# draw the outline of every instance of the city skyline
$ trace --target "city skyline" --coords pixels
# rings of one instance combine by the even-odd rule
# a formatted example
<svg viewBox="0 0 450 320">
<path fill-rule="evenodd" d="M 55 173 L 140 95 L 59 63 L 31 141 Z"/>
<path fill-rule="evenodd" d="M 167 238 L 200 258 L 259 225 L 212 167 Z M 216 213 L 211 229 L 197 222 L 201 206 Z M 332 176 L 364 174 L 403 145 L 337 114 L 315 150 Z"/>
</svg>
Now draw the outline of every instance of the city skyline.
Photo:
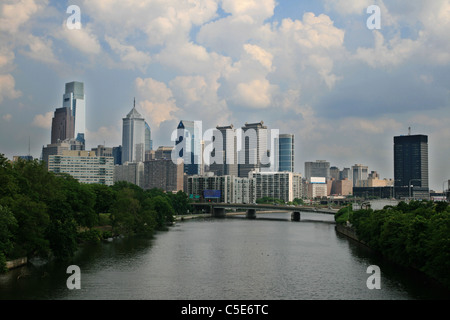
<svg viewBox="0 0 450 320">
<path fill-rule="evenodd" d="M 50 143 L 51 123 L 55 110 L 62 107 L 61 100 L 64 84 L 74 81 L 83 82 L 86 99 L 86 151 L 103 143 L 110 147 L 121 145 L 123 116 L 131 109 L 130 102 L 136 95 L 137 107 L 151 128 L 154 147 L 172 145 L 171 134 L 181 120 L 202 121 L 204 129 L 233 124 L 238 127 L 263 120 L 268 127 L 295 135 L 295 171 L 303 173 L 304 162 L 324 159 L 341 169 L 362 164 L 379 173 L 382 178 L 394 178 L 393 136 L 406 135 L 410 126 L 413 134 L 423 134 L 429 136 L 429 169 L 430 189 L 440 191 L 450 172 L 447 162 L 450 156 L 449 101 L 450 66 L 449 1 L 437 0 L 427 4 L 420 1 L 308 1 L 296 2 L 263 0 L 259 1 L 207 0 L 187 2 L 173 0 L 165 2 L 135 1 L 128 8 L 122 1 L 76 1 L 81 13 L 81 30 L 70 30 L 66 26 L 68 3 L 50 0 L 6 1 L 0 5 L 0 39 L 3 45 L 0 53 L 0 152 L 9 157 L 28 154 L 28 144 L 31 136 L 31 154 L 38 159 L 43 146 Z M 381 7 L 381 30 L 368 30 L 366 8 L 373 4 Z"/>
</svg>

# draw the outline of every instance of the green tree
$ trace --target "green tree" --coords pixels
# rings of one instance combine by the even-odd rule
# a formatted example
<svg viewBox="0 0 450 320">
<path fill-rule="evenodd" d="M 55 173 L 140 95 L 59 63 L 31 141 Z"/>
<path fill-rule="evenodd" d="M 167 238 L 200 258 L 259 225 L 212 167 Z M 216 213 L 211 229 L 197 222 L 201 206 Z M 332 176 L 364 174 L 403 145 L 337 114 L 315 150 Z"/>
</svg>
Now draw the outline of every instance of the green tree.
<svg viewBox="0 0 450 320">
<path fill-rule="evenodd" d="M 168 224 L 173 223 L 174 219 L 173 216 L 175 212 L 168 199 L 160 195 L 153 198 L 145 199 L 144 206 L 145 210 L 150 210 L 156 212 L 156 228 L 159 230 L 165 230 Z"/>
<path fill-rule="evenodd" d="M 18 225 L 17 221 L 12 212 L 7 208 L 0 205 L 0 252 L 5 258 L 11 255 L 12 251 L 14 247 L 14 233 L 16 232 Z M 0 262 L 0 269 L 2 269 L 2 266 Z"/>
</svg>

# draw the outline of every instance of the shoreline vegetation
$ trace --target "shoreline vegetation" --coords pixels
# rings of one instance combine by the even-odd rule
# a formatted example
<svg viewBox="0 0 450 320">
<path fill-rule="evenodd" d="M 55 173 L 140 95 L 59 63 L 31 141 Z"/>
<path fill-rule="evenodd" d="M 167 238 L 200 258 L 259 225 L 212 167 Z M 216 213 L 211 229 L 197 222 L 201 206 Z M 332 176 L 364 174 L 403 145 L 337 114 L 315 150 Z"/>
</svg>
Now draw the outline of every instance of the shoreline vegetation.
<svg viewBox="0 0 450 320">
<path fill-rule="evenodd" d="M 166 231 L 173 224 L 175 215 L 180 215 L 192 210 L 188 196 L 183 192 L 167 193 L 159 189 L 146 190 L 127 182 L 118 182 L 111 186 L 96 184 L 82 184 L 69 175 L 48 172 L 44 163 L 37 160 L 29 161 L 20 160 L 12 163 L 0 153 L 0 226 L 0 273 L 9 271 L 8 263 L 25 257 L 29 261 L 34 258 L 64 260 L 72 259 L 81 244 L 103 241 L 122 235 L 144 234 L 152 235 L 159 231 Z"/>
<path fill-rule="evenodd" d="M 417 271 L 450 291 L 450 208 L 448 202 L 416 201 L 410 201 L 409 203 L 401 202 L 396 206 L 385 206 L 382 210 L 362 209 L 353 211 L 351 205 L 341 209 L 335 214 L 336 231 L 366 246 L 397 265 L 404 268 Z"/>
</svg>

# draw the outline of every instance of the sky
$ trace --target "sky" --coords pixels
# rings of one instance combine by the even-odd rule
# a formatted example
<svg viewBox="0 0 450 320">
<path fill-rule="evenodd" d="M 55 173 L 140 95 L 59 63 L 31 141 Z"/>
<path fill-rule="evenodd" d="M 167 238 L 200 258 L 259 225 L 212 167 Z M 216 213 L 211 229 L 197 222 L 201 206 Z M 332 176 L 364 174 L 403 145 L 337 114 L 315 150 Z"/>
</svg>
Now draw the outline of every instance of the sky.
<svg viewBox="0 0 450 320">
<path fill-rule="evenodd" d="M 410 133 L 428 135 L 430 183 L 432 190 L 441 191 L 450 174 L 450 0 L 277 0 L 81 0 L 77 1 L 35 0 L 1 0 L 0 8 L 0 152 L 10 158 L 16 155 L 27 155 L 30 140 L 32 156 L 40 157 L 43 146 L 50 143 L 51 120 L 55 109 L 61 107 L 65 83 L 78 80 L 85 83 L 87 124 L 86 141 L 88 149 L 103 144 L 111 147 L 121 145 L 122 119 L 131 109 L 136 97 L 136 107 L 152 128 L 153 147 L 172 145 L 171 135 L 180 120 L 202 121 L 203 130 L 232 124 L 238 128 L 247 123 L 263 121 L 268 128 L 295 135 L 295 171 L 303 174 L 305 161 L 326 160 L 341 169 L 357 164 L 367 165 L 370 171 L 377 171 L 381 178 L 393 178 L 393 137 Z M 76 11 L 67 10 L 72 4 L 79 8 L 80 21 L 76 20 Z M 379 14 L 366 10 L 373 4 L 380 9 Z"/>
</svg>

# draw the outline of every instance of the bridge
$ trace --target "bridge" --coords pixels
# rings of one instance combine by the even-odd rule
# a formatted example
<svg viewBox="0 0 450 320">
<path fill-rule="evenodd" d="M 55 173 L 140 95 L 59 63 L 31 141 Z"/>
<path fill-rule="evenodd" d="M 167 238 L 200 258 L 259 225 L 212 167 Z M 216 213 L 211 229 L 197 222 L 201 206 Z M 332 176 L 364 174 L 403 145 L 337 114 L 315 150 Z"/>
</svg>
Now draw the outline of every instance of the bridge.
<svg viewBox="0 0 450 320">
<path fill-rule="evenodd" d="M 211 213 L 213 217 L 221 218 L 226 216 L 226 209 L 245 210 L 246 212 L 246 217 L 249 219 L 256 219 L 256 211 L 273 211 L 286 212 L 284 211 L 292 212 L 291 218 L 295 221 L 300 221 L 301 217 L 301 212 L 312 212 L 317 213 L 334 215 L 338 210 L 336 209 L 328 209 L 302 206 L 284 205 L 260 204 L 241 204 L 219 203 L 193 203 L 192 205 L 197 212 L 201 210 Z"/>
</svg>

